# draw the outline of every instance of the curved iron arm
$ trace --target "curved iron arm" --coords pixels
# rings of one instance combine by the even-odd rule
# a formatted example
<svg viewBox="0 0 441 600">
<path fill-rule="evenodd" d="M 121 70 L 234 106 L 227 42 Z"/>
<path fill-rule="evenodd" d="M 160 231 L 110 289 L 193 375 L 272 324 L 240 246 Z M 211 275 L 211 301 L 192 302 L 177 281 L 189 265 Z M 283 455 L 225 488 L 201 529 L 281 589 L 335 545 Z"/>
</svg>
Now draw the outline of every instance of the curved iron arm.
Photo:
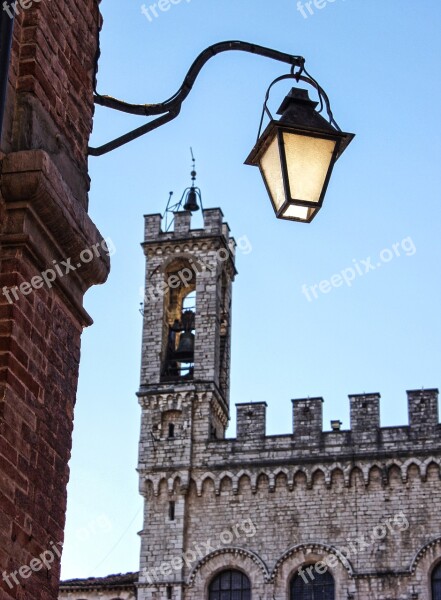
<svg viewBox="0 0 441 600">
<path fill-rule="evenodd" d="M 106 95 L 96 94 L 94 99 L 96 104 L 116 110 L 136 115 L 148 116 L 161 115 L 162 116 L 98 148 L 89 148 L 89 156 L 100 156 L 121 146 L 126 143 L 135 139 L 176 118 L 180 112 L 182 104 L 189 94 L 203 66 L 213 57 L 223 52 L 230 51 L 242 51 L 258 55 L 289 64 L 293 67 L 299 67 L 299 76 L 304 68 L 305 59 L 300 56 L 291 55 L 269 48 L 241 41 L 225 41 L 213 45 L 204 50 L 196 59 L 190 68 L 179 90 L 171 97 L 162 103 L 150 104 L 131 104 Z"/>
</svg>

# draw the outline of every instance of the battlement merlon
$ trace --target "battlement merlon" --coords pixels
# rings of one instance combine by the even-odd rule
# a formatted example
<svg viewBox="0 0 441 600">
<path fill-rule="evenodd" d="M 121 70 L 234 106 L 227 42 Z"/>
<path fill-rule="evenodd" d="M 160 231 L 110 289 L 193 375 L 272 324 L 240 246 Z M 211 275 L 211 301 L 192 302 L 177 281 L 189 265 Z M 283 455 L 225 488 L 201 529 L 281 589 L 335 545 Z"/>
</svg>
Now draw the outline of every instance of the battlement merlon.
<svg viewBox="0 0 441 600">
<path fill-rule="evenodd" d="M 162 216 L 159 214 L 154 214 L 144 215 L 145 223 L 145 234 L 144 239 L 145 243 L 183 240 L 217 236 L 223 237 L 228 245 L 234 244 L 234 239 L 230 237 L 230 229 L 227 223 L 223 221 L 223 211 L 219 208 L 211 208 L 202 210 L 204 225 L 203 229 L 191 229 L 191 221 L 192 213 L 188 211 L 180 211 L 174 213 L 173 230 L 166 232 L 161 230 Z"/>
<path fill-rule="evenodd" d="M 378 393 L 373 393 L 367 394 L 363 394 L 349 395 L 350 407 L 350 430 L 357 433 L 366 432 L 372 432 L 377 431 L 380 426 L 380 401 L 381 395 Z"/>
<path fill-rule="evenodd" d="M 407 391 L 408 401 L 409 423 L 410 427 L 414 429 L 431 429 L 438 424 L 438 401 L 439 389 L 422 389 L 420 390 L 411 390 Z"/>
<path fill-rule="evenodd" d="M 370 434 L 377 433 L 380 429 L 380 393 L 375 393 L 349 394 L 350 408 L 350 430 L 341 430 L 333 433 L 346 435 L 348 431 L 357 435 L 360 439 L 366 437 L 366 441 Z M 434 428 L 439 425 L 438 412 L 438 400 L 439 390 L 435 388 L 424 390 L 407 390 L 409 418 L 409 428 L 418 435 Z M 323 430 L 323 397 L 293 399 L 293 429 L 291 433 L 296 437 L 318 441 Z M 264 401 L 257 403 L 244 403 L 236 404 L 237 410 L 237 439 L 245 439 L 265 437 L 266 425 L 266 411 L 267 405 Z"/>
<path fill-rule="evenodd" d="M 236 404 L 237 412 L 237 439 L 252 439 L 265 437 L 266 429 L 266 414 L 267 402 L 260 402 L 258 403 L 244 403 Z"/>
<path fill-rule="evenodd" d="M 323 431 L 323 398 L 319 397 L 318 398 L 296 399 L 292 399 L 293 407 L 293 427 L 294 433 L 302 437 L 317 436 Z"/>
</svg>

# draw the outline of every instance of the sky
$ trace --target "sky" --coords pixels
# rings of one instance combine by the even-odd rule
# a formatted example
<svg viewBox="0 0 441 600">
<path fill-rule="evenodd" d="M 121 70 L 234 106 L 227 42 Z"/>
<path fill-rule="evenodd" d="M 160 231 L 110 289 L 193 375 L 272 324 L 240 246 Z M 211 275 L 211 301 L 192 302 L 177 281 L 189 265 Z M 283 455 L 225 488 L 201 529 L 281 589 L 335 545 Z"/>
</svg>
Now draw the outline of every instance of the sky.
<svg viewBox="0 0 441 600">
<path fill-rule="evenodd" d="M 441 162 L 440 112 L 441 2 L 330 0 L 298 5 L 296 0 L 181 0 L 164 11 L 142 13 L 141 0 L 105 0 L 100 4 L 104 19 L 97 91 L 136 103 L 162 102 L 176 92 L 195 57 L 209 45 L 225 40 L 244 40 L 306 57 L 306 67 L 329 95 L 335 117 L 341 128 L 357 135 L 335 167 L 322 210 L 310 225 L 277 220 L 257 169 L 243 164 L 255 142 L 265 93 L 273 79 L 289 71 L 286 65 L 250 54 L 231 52 L 215 57 L 204 67 L 177 120 L 105 156 L 90 159 L 90 216 L 115 247 L 109 281 L 88 291 L 84 303 L 95 324 L 84 331 L 74 431 L 62 573 L 64 579 L 138 570 L 142 504 L 136 471 L 140 418 L 136 394 L 139 384 L 143 290 L 145 263 L 141 247 L 144 213 L 163 213 L 170 190 L 178 200 L 190 181 L 190 145 L 194 151 L 204 207 L 221 207 L 233 233 L 247 251 L 237 252 L 238 275 L 233 288 L 231 423 L 228 436 L 234 436 L 235 402 L 267 401 L 267 434 L 291 433 L 291 398 L 324 397 L 324 427 L 329 430 L 330 419 L 340 419 L 349 428 L 349 394 L 381 392 L 381 425 L 407 425 L 406 390 L 441 386 L 440 238 Z M 98 146 L 144 123 L 145 119 L 97 107 L 91 145 Z M 286 81 L 274 86 L 269 105 L 275 112 L 291 86 Z"/>
</svg>

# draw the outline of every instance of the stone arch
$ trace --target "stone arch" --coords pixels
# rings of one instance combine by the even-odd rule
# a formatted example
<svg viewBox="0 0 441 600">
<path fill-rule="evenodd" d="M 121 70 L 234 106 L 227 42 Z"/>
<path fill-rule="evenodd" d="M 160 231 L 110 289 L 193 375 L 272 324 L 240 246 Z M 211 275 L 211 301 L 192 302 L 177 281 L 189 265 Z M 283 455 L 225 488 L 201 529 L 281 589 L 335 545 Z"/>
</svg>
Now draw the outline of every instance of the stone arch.
<svg viewBox="0 0 441 600">
<path fill-rule="evenodd" d="M 256 490 L 263 489 L 264 489 L 266 484 L 266 486 L 268 490 L 270 483 L 270 479 L 269 474 L 262 470 L 258 472 L 256 480 Z"/>
<path fill-rule="evenodd" d="M 163 479 L 158 476 L 152 475 L 151 476 L 147 476 L 144 478 L 145 484 L 146 489 L 150 488 L 150 489 L 153 493 L 154 497 L 159 495 L 159 490 L 160 480 L 162 480 Z"/>
<path fill-rule="evenodd" d="M 436 459 L 432 455 L 425 460 L 421 463 L 421 470 L 420 468 L 422 479 L 426 480 L 428 473 L 429 467 L 434 466 L 436 466 L 438 469 L 440 477 L 441 479 L 441 463 L 440 459 Z"/>
<path fill-rule="evenodd" d="M 176 247 L 177 251 L 164 261 L 158 272 L 157 277 L 164 285 L 162 302 L 163 308 L 161 347 L 160 353 L 161 361 L 161 381 L 172 381 L 184 379 L 192 379 L 193 374 L 195 327 L 195 310 L 185 310 L 185 298 L 196 291 L 199 270 L 193 267 L 194 260 L 189 253 L 182 253 L 180 248 Z M 183 352 L 178 352 L 182 339 L 187 339 Z"/>
<path fill-rule="evenodd" d="M 186 495 L 193 498 L 197 496 L 197 485 L 196 481 L 192 478 L 190 478 L 188 482 L 187 487 L 182 491 L 184 491 Z"/>
<path fill-rule="evenodd" d="M 441 536 L 438 536 L 420 548 L 414 556 L 411 563 L 410 570 L 412 576 L 415 581 L 415 588 L 422 598 L 430 598 L 431 592 L 431 579 L 433 570 L 441 563 Z"/>
<path fill-rule="evenodd" d="M 350 487 L 355 487 L 356 482 L 356 478 L 359 478 L 364 485 L 365 487 L 366 485 L 366 481 L 362 468 L 358 465 L 352 465 L 349 472 L 349 477 Z"/>
<path fill-rule="evenodd" d="M 242 470 L 236 475 L 237 481 L 237 486 L 239 493 L 240 491 L 242 486 L 247 479 L 251 488 L 252 486 L 252 476 L 250 472 L 246 470 Z"/>
<path fill-rule="evenodd" d="M 210 493 L 214 495 L 215 493 L 215 481 L 214 477 L 208 476 L 203 480 L 202 485 L 202 495 L 208 494 Z"/>
<path fill-rule="evenodd" d="M 159 479 L 157 487 L 157 495 L 161 496 L 164 493 L 168 493 L 169 488 L 168 479 L 165 475 L 159 478 Z"/>
<path fill-rule="evenodd" d="M 411 574 L 415 574 L 419 567 L 421 562 L 428 556 L 431 562 L 441 561 L 441 536 L 436 536 L 438 537 L 432 539 L 432 540 L 421 547 L 415 554 L 413 558 L 410 567 Z"/>
<path fill-rule="evenodd" d="M 293 483 L 295 487 L 300 485 L 301 486 L 304 484 L 306 488 L 308 483 L 308 478 L 307 474 L 304 469 L 299 468 L 294 472 L 293 477 Z"/>
<path fill-rule="evenodd" d="M 157 270 L 164 274 L 170 270 L 170 266 L 173 266 L 173 263 L 186 262 L 194 264 L 202 270 L 203 266 L 199 260 L 194 255 L 188 251 L 184 250 L 179 247 L 175 247 L 167 246 L 164 250 L 164 255 L 170 255 L 162 261 L 160 265 Z"/>
<path fill-rule="evenodd" d="M 402 476 L 403 482 L 408 482 L 410 478 L 416 479 L 412 476 L 412 471 L 416 468 L 417 473 L 416 478 L 421 479 L 422 477 L 421 469 L 421 465 L 420 461 L 414 460 L 408 460 L 402 467 Z"/>
<path fill-rule="evenodd" d="M 284 468 L 279 468 L 274 471 L 273 476 L 274 474 L 274 478 L 275 490 L 280 484 L 281 488 L 283 485 L 287 487 L 291 490 L 292 490 L 292 485 L 290 485 L 290 475 L 288 469 Z"/>
<path fill-rule="evenodd" d="M 195 598 L 207 598 L 208 587 L 213 578 L 223 570 L 235 569 L 243 572 L 250 579 L 251 585 L 253 590 L 263 590 L 265 585 L 269 580 L 269 571 L 264 561 L 256 554 L 250 551 L 240 547 L 223 547 L 212 552 L 200 560 L 191 571 L 189 576 L 187 585 L 192 591 L 191 595 Z"/>
<path fill-rule="evenodd" d="M 391 484 L 395 478 L 403 483 L 403 476 L 402 465 L 398 461 L 393 460 L 386 462 L 387 475 L 388 485 L 392 485 Z"/>
<path fill-rule="evenodd" d="M 330 486 L 335 485 L 338 483 L 338 478 L 340 478 L 344 485 L 345 481 L 344 480 L 344 472 L 341 466 L 334 464 L 329 467 L 330 477 Z"/>
<path fill-rule="evenodd" d="M 320 467 L 319 467 L 315 469 L 314 469 L 311 474 L 311 486 L 312 486 L 317 483 L 321 478 L 326 484 L 326 473 L 324 469 Z"/>
<path fill-rule="evenodd" d="M 156 494 L 155 493 L 155 483 L 152 477 L 144 477 L 144 478 L 140 480 L 139 487 L 140 494 L 145 497 L 147 497 L 153 495 L 158 495 Z"/>
<path fill-rule="evenodd" d="M 376 489 L 379 490 L 383 488 L 385 483 L 384 471 L 381 465 L 376 463 L 369 465 L 367 479 L 367 487 L 372 490 Z"/>
<path fill-rule="evenodd" d="M 436 473 L 433 477 L 438 480 L 441 479 L 441 468 L 439 464 L 435 461 L 433 460 L 424 465 L 424 472 L 423 476 L 425 481 L 430 479 L 431 475 L 431 471 L 435 471 Z"/>
<path fill-rule="evenodd" d="M 289 586 L 292 579 L 300 569 L 305 566 L 312 565 L 318 562 L 324 562 L 328 566 L 328 570 L 333 576 L 335 584 L 335 598 L 346 598 L 346 593 L 349 589 L 353 573 L 353 568 L 349 561 L 335 548 L 331 546 L 319 543 L 311 543 L 292 546 L 279 557 L 271 573 L 270 578 L 274 585 L 274 597 L 278 597 L 283 598 L 288 597 Z"/>
<path fill-rule="evenodd" d="M 229 471 L 223 471 L 217 477 L 215 485 L 216 495 L 220 495 L 222 486 L 224 481 L 225 480 L 229 481 L 231 485 L 232 488 L 233 486 L 233 482 L 234 474 Z"/>
<path fill-rule="evenodd" d="M 177 474 L 177 475 L 169 477 L 167 481 L 168 490 L 169 494 L 178 494 L 180 490 L 181 484 L 181 478 L 179 474 Z"/>
<path fill-rule="evenodd" d="M 196 485 L 197 495 L 197 496 L 201 497 L 205 488 L 206 484 L 206 482 L 211 481 L 213 485 L 213 488 L 216 489 L 216 482 L 215 477 L 211 474 L 205 474 L 200 477 L 194 480 Z"/>
</svg>

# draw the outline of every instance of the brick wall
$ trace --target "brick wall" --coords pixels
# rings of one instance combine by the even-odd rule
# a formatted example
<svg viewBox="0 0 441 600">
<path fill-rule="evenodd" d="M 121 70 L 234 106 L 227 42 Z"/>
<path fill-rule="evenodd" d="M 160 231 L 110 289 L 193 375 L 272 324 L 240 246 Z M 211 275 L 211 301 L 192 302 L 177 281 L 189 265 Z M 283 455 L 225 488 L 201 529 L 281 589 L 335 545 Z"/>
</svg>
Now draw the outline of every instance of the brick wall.
<svg viewBox="0 0 441 600">
<path fill-rule="evenodd" d="M 99 28 L 101 21 L 97 0 L 83 0 L 73 3 L 61 0 L 35 1 L 25 10 L 20 8 L 15 23 L 7 107 L 2 144 L 2 151 L 14 151 L 34 149 L 43 149 L 48 152 L 79 201 L 86 204 L 89 184 L 87 173 L 87 149 L 94 109 L 93 92 Z"/>
<path fill-rule="evenodd" d="M 91 285 L 104 282 L 109 270 L 109 259 L 101 244 L 92 261 L 81 263 L 81 252 L 102 241 L 102 236 L 87 215 L 89 180 L 87 170 L 87 148 L 93 116 L 93 80 L 100 17 L 96 0 L 79 0 L 74 3 L 58 0 L 42 1 L 20 10 L 15 24 L 4 131 L 1 148 L 0 215 L 0 289 L 19 287 L 16 295 L 0 293 L 0 561 L 0 596 L 2 600 L 23 599 L 53 600 L 57 597 L 60 559 L 54 548 L 61 548 L 65 517 L 68 468 L 80 353 L 80 337 L 83 328 L 92 321 L 83 308 L 83 295 Z M 53 283 L 32 288 L 29 283 L 47 269 L 67 259 L 82 267 L 63 275 L 57 274 Z M 30 562 L 45 553 L 47 558 L 45 565 Z"/>
</svg>

